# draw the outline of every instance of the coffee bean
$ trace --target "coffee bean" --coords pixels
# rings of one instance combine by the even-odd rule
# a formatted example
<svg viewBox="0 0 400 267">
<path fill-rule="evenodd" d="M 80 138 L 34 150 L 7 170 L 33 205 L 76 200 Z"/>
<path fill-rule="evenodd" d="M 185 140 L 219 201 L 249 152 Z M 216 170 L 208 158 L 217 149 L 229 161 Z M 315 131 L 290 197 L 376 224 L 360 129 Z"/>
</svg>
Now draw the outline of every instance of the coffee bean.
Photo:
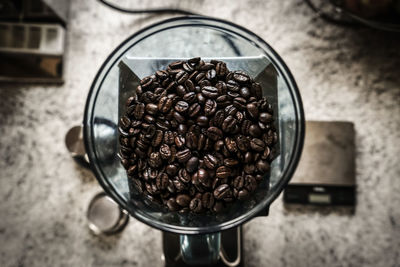
<svg viewBox="0 0 400 267">
<path fill-rule="evenodd" d="M 190 117 L 194 117 L 198 115 L 201 110 L 201 108 L 200 104 L 196 103 L 193 104 L 189 107 L 188 114 Z"/>
<path fill-rule="evenodd" d="M 127 116 L 123 116 L 122 118 L 121 116 L 120 123 L 122 129 L 126 130 L 130 127 L 131 121 Z"/>
<path fill-rule="evenodd" d="M 154 152 L 152 153 L 151 153 L 148 161 L 149 165 L 154 168 L 158 168 L 162 163 L 162 160 L 159 152 Z"/>
<path fill-rule="evenodd" d="M 176 192 L 181 192 L 185 190 L 185 185 L 182 181 L 177 178 L 173 180 L 173 184 L 175 189 L 176 189 Z"/>
<path fill-rule="evenodd" d="M 209 169 L 215 169 L 218 165 L 218 159 L 214 156 L 210 154 L 208 154 L 203 158 L 205 166 Z"/>
<path fill-rule="evenodd" d="M 239 161 L 235 159 L 229 158 L 227 158 L 223 160 L 225 166 L 230 167 L 234 167 L 238 165 L 239 163 Z"/>
<path fill-rule="evenodd" d="M 222 139 L 223 133 L 219 128 L 212 126 L 207 129 L 207 136 L 214 141 L 216 141 L 220 139 L 221 137 Z"/>
<path fill-rule="evenodd" d="M 202 94 L 206 97 L 214 99 L 215 98 L 217 98 L 218 94 L 218 89 L 216 87 L 210 86 L 206 86 L 201 89 Z"/>
<path fill-rule="evenodd" d="M 174 139 L 175 139 L 174 135 L 172 131 L 166 131 L 164 134 L 164 142 L 169 145 L 175 144 L 174 143 Z"/>
<path fill-rule="evenodd" d="M 180 148 L 184 146 L 185 144 L 185 138 L 181 135 L 177 135 L 174 140 L 175 140 L 175 143 L 178 148 Z"/>
<path fill-rule="evenodd" d="M 235 71 L 233 75 L 233 79 L 239 83 L 242 83 L 240 84 L 246 83 L 250 81 L 250 77 L 245 73 L 241 71 Z"/>
<path fill-rule="evenodd" d="M 214 197 L 218 200 L 220 200 L 224 198 L 230 194 L 231 194 L 231 190 L 228 184 L 222 184 L 215 189 L 213 193 Z"/>
<path fill-rule="evenodd" d="M 183 84 L 187 79 L 188 81 L 189 75 L 185 70 L 184 70 L 181 71 L 177 73 L 175 78 L 178 84 Z"/>
<path fill-rule="evenodd" d="M 166 204 L 169 210 L 173 212 L 174 211 L 180 210 L 179 209 L 180 207 L 176 201 L 176 199 L 174 198 L 170 198 L 167 202 L 167 204 Z"/>
<path fill-rule="evenodd" d="M 192 155 L 189 149 L 184 149 L 184 150 L 177 152 L 176 155 L 177 158 L 180 163 L 184 163 L 188 161 L 191 157 Z"/>
<path fill-rule="evenodd" d="M 152 103 L 148 103 L 145 108 L 145 111 L 150 114 L 153 115 L 157 113 L 158 111 L 158 107 L 157 105 Z"/>
<path fill-rule="evenodd" d="M 178 177 L 183 183 L 187 183 L 190 182 L 191 178 L 191 177 L 187 170 L 183 168 L 178 171 Z"/>
<path fill-rule="evenodd" d="M 184 113 L 188 110 L 189 106 L 189 104 L 187 102 L 183 101 L 178 101 L 175 106 L 175 110 L 180 113 Z"/>
<path fill-rule="evenodd" d="M 213 125 L 219 127 L 221 127 L 225 119 L 224 111 L 222 110 L 218 110 L 220 111 L 217 111 L 214 117 L 213 121 Z"/>
<path fill-rule="evenodd" d="M 262 173 L 264 173 L 268 171 L 269 171 L 270 166 L 268 162 L 264 160 L 259 160 L 258 162 L 257 160 L 256 166 L 257 170 Z"/>
<path fill-rule="evenodd" d="M 195 92 L 190 92 L 186 93 L 183 97 L 183 100 L 186 101 L 186 102 L 191 104 L 195 102 L 197 97 Z"/>
<path fill-rule="evenodd" d="M 172 99 L 169 98 L 165 96 L 160 99 L 158 104 L 158 108 L 161 112 L 166 113 L 169 111 L 173 103 Z"/>
<path fill-rule="evenodd" d="M 262 89 L 259 83 L 252 83 L 252 87 L 251 88 L 252 94 L 254 94 L 258 100 L 259 99 L 262 97 Z"/>
<path fill-rule="evenodd" d="M 191 173 L 197 170 L 198 165 L 199 163 L 199 159 L 197 157 L 193 157 L 189 159 L 186 164 L 186 170 Z"/>
<path fill-rule="evenodd" d="M 244 189 L 243 189 L 239 191 L 237 197 L 239 200 L 244 200 L 248 198 L 249 194 L 248 190 Z"/>
<path fill-rule="evenodd" d="M 154 147 L 158 147 L 161 143 L 163 140 L 163 131 L 159 130 L 156 130 L 154 136 L 153 135 L 152 146 Z"/>
<path fill-rule="evenodd" d="M 220 166 L 222 167 L 218 167 L 216 171 L 216 177 L 221 179 L 228 178 L 230 176 L 231 172 L 231 171 L 228 167 L 224 166 Z"/>
<path fill-rule="evenodd" d="M 197 135 L 193 132 L 191 131 L 186 134 L 185 142 L 187 147 L 191 149 L 195 149 L 197 147 L 198 143 Z"/>
<path fill-rule="evenodd" d="M 256 124 L 252 124 L 249 128 L 250 129 L 248 131 L 250 135 L 254 137 L 258 137 L 261 136 L 262 132 L 260 126 Z"/>
<path fill-rule="evenodd" d="M 210 116 L 214 114 L 215 113 L 217 108 L 217 104 L 215 100 L 209 99 L 207 99 L 205 103 L 204 109 L 204 113 L 206 116 Z"/>
<path fill-rule="evenodd" d="M 238 150 L 237 144 L 236 143 L 232 138 L 228 137 L 226 137 L 224 141 L 225 145 L 229 152 L 234 153 L 236 153 Z"/>
<path fill-rule="evenodd" d="M 243 169 L 246 174 L 253 174 L 255 171 L 255 165 L 253 164 L 246 164 Z"/>
<path fill-rule="evenodd" d="M 189 204 L 191 200 L 190 196 L 189 196 L 185 194 L 179 194 L 178 196 L 177 194 L 176 200 L 177 204 L 183 207 L 185 207 L 189 206 Z"/>
<path fill-rule="evenodd" d="M 166 173 L 170 176 L 173 177 L 171 176 L 175 176 L 178 171 L 178 167 L 176 165 L 170 164 L 171 165 L 167 165 L 166 169 Z"/>
<path fill-rule="evenodd" d="M 201 199 L 197 198 L 193 198 L 190 202 L 189 206 L 190 210 L 196 213 L 197 213 L 201 212 L 203 207 L 202 208 L 202 203 Z"/>
<path fill-rule="evenodd" d="M 254 119 L 256 119 L 257 118 L 259 113 L 258 109 L 257 104 L 253 102 L 254 103 L 250 103 L 246 105 L 247 111 L 250 116 Z"/>
<path fill-rule="evenodd" d="M 252 149 L 258 152 L 262 152 L 263 151 L 265 147 L 265 143 L 261 140 L 257 138 L 253 138 L 250 142 L 250 145 Z"/>
<path fill-rule="evenodd" d="M 168 144 L 162 144 L 160 148 L 160 155 L 162 159 L 167 160 L 171 157 L 171 150 Z"/>
<path fill-rule="evenodd" d="M 259 116 L 259 120 L 263 123 L 267 123 L 272 122 L 272 115 L 268 113 L 262 112 L 264 113 L 260 113 Z"/>
<path fill-rule="evenodd" d="M 249 163 L 253 161 L 253 154 L 250 152 L 246 152 L 245 156 L 244 157 L 244 163 Z"/>
<path fill-rule="evenodd" d="M 197 150 L 200 151 L 204 149 L 207 141 L 207 137 L 203 134 L 200 134 L 198 139 Z"/>
<path fill-rule="evenodd" d="M 156 179 L 156 184 L 158 189 L 161 190 L 166 190 L 168 186 L 168 180 L 169 182 L 168 175 L 166 173 L 162 173 L 158 175 Z"/>
<path fill-rule="evenodd" d="M 257 182 L 255 178 L 251 175 L 246 175 L 245 178 L 245 182 L 244 187 L 250 192 L 252 192 L 256 190 L 257 186 Z"/>
<path fill-rule="evenodd" d="M 222 130 L 225 132 L 229 133 L 233 131 L 237 125 L 237 121 L 234 117 L 230 115 L 231 116 L 226 117 L 223 122 L 222 125 Z"/>
</svg>

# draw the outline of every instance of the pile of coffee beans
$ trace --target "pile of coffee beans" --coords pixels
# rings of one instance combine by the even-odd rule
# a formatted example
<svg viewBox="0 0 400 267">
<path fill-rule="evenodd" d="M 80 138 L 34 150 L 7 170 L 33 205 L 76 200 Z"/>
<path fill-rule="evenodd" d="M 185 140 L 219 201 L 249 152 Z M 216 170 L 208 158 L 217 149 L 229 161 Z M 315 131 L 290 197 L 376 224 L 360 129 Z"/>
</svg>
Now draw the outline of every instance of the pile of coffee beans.
<svg viewBox="0 0 400 267">
<path fill-rule="evenodd" d="M 247 199 L 256 189 L 269 169 L 273 154 L 273 147 L 279 137 L 273 125 L 273 110 L 267 99 L 262 94 L 262 87 L 243 71 L 229 71 L 225 62 L 214 60 L 206 63 L 198 57 L 183 61 L 172 62 L 165 70 L 159 70 L 155 74 L 142 79 L 134 94 L 127 100 L 125 113 L 120 120 L 120 155 L 122 164 L 126 169 L 131 185 L 148 198 L 164 205 L 171 211 L 190 212 L 198 213 L 210 211 L 219 212 L 230 202 Z"/>
</svg>

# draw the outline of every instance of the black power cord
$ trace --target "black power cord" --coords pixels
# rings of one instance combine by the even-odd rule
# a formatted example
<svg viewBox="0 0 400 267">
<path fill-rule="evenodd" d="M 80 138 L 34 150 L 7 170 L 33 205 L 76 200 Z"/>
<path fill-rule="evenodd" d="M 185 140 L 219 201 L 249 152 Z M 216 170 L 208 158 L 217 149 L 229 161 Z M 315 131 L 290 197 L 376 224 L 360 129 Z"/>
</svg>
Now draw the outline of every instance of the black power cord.
<svg viewBox="0 0 400 267">
<path fill-rule="evenodd" d="M 142 9 L 128 9 L 121 7 L 115 5 L 107 1 L 103 0 L 98 0 L 98 1 L 107 6 L 113 9 L 124 13 L 135 14 L 151 13 L 156 14 L 173 13 L 177 14 L 190 15 L 199 15 L 199 14 L 188 11 L 182 9 L 170 8 L 162 8 Z"/>
</svg>

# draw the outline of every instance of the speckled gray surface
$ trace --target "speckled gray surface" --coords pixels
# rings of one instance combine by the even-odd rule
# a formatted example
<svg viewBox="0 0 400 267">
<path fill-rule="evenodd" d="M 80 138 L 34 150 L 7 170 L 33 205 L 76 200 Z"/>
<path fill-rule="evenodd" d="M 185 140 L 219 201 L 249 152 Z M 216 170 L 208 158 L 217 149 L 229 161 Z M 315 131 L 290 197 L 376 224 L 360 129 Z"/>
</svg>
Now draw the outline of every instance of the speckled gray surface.
<svg viewBox="0 0 400 267">
<path fill-rule="evenodd" d="M 316 18 L 301 1 L 250 1 L 247 7 L 244 1 L 191 1 L 182 2 L 183 7 L 229 20 L 247 27 L 269 42 L 284 59 L 294 74 L 302 94 L 307 120 L 347 120 L 355 123 L 357 152 L 356 165 L 358 203 L 354 216 L 343 212 L 317 212 L 305 209 L 285 210 L 280 197 L 272 206 L 269 217 L 258 218 L 245 225 L 245 240 L 246 262 L 249 266 L 400 266 L 400 82 L 400 36 L 365 29 L 348 30 L 328 25 Z M 101 238 L 91 235 L 86 226 L 85 213 L 88 202 L 95 193 L 101 190 L 93 176 L 76 165 L 70 157 L 64 145 L 64 136 L 69 127 L 81 121 L 86 96 L 93 77 L 108 54 L 130 34 L 167 16 L 121 15 L 93 1 L 72 0 L 71 22 L 68 29 L 66 81 L 63 86 L 0 86 L 0 266 L 160 266 L 161 233 L 133 219 L 126 230 L 118 236 Z M 151 6 L 179 2 L 154 0 Z M 143 1 L 130 1 L 131 6 L 141 6 Z"/>
</svg>

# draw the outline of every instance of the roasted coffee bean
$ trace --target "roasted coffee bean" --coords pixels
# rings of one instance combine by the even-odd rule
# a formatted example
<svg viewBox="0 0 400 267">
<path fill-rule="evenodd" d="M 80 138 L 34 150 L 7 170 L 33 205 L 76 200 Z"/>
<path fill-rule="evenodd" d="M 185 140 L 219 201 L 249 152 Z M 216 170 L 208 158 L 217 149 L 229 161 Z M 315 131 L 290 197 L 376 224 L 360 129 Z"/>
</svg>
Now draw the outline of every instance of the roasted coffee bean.
<svg viewBox="0 0 400 267">
<path fill-rule="evenodd" d="M 162 142 L 164 137 L 163 135 L 163 131 L 159 130 L 156 130 L 152 140 L 152 146 L 154 147 L 158 147 L 161 143 Z"/>
<path fill-rule="evenodd" d="M 225 115 L 228 116 L 232 116 L 236 114 L 237 113 L 237 109 L 234 105 L 230 105 L 226 107 L 225 106 L 224 112 L 225 110 Z"/>
<path fill-rule="evenodd" d="M 188 81 L 189 75 L 185 70 L 181 70 L 183 71 L 178 72 L 175 77 L 176 80 L 178 84 L 183 84 L 187 79 Z"/>
<path fill-rule="evenodd" d="M 248 190 L 244 189 L 243 189 L 239 191 L 237 197 L 239 200 L 244 200 L 248 198 L 249 194 Z"/>
<path fill-rule="evenodd" d="M 233 104 L 237 109 L 242 110 L 246 109 L 246 104 L 247 102 L 245 98 L 239 97 L 237 97 L 233 99 Z"/>
<path fill-rule="evenodd" d="M 262 132 L 262 131 L 258 124 L 253 124 L 248 128 L 250 129 L 248 131 L 250 135 L 254 137 L 258 137 L 261 136 Z"/>
<path fill-rule="evenodd" d="M 156 183 L 158 190 L 166 190 L 168 186 L 169 179 L 167 174 L 166 173 L 162 173 L 158 175 L 156 179 Z"/>
<path fill-rule="evenodd" d="M 227 158 L 223 160 L 225 166 L 230 167 L 234 167 L 238 165 L 239 163 L 239 161 L 235 159 L 229 158 Z"/>
<path fill-rule="evenodd" d="M 246 105 L 247 111 L 250 116 L 254 119 L 257 119 L 258 117 L 259 112 L 258 109 L 257 104 L 253 102 L 254 103 L 250 103 Z"/>
<path fill-rule="evenodd" d="M 216 75 L 216 70 L 214 69 L 209 69 L 211 70 L 207 71 L 206 76 L 207 79 L 211 81 L 213 81 L 215 79 L 217 74 Z"/>
<path fill-rule="evenodd" d="M 164 142 L 169 145 L 175 144 L 174 143 L 174 141 L 175 137 L 172 131 L 166 131 L 164 134 Z"/>
<path fill-rule="evenodd" d="M 245 73 L 241 71 L 235 71 L 233 75 L 233 79 L 239 83 L 244 84 L 244 83 L 248 83 L 250 81 L 250 77 Z"/>
<path fill-rule="evenodd" d="M 145 108 L 145 111 L 149 114 L 153 115 L 157 113 L 158 110 L 158 106 L 156 104 L 152 103 L 148 103 Z"/>
<path fill-rule="evenodd" d="M 189 104 L 187 102 L 183 101 L 178 101 L 175 106 L 175 110 L 180 113 L 184 113 L 188 110 L 189 106 Z"/>
<path fill-rule="evenodd" d="M 269 147 L 267 146 L 266 146 L 264 151 L 261 156 L 262 159 L 264 160 L 268 159 L 271 153 L 271 151 Z"/>
<path fill-rule="evenodd" d="M 253 174 L 255 171 L 255 165 L 253 164 L 246 164 L 243 169 L 246 174 Z"/>
<path fill-rule="evenodd" d="M 262 89 L 259 83 L 252 83 L 251 90 L 252 90 L 252 94 L 254 94 L 257 99 L 260 99 L 262 96 Z"/>
<path fill-rule="evenodd" d="M 201 212 L 203 207 L 202 208 L 202 203 L 201 199 L 197 198 L 193 198 L 190 202 L 189 206 L 190 210 L 196 213 L 197 213 Z"/>
<path fill-rule="evenodd" d="M 195 102 L 197 97 L 195 92 L 190 92 L 186 93 L 183 97 L 183 100 L 190 104 Z M 186 109 L 185 112 L 187 109 L 186 107 Z"/>
<path fill-rule="evenodd" d="M 224 145 L 224 141 L 222 140 L 218 140 L 214 145 L 214 150 L 217 151 L 221 151 L 221 149 L 222 149 Z"/>
<path fill-rule="evenodd" d="M 207 209 L 211 209 L 213 207 L 214 203 L 214 197 L 212 193 L 208 192 L 207 192 L 201 195 L 203 196 L 201 198 L 202 206 Z"/>
<path fill-rule="evenodd" d="M 148 161 L 149 165 L 153 168 L 157 168 L 162 164 L 162 160 L 159 152 L 154 152 L 152 153 L 151 153 Z"/>
<path fill-rule="evenodd" d="M 191 200 L 190 196 L 189 196 L 185 194 L 179 194 L 178 196 L 177 194 L 176 200 L 177 204 L 181 206 L 181 207 L 185 207 L 189 206 L 189 204 Z"/>
<path fill-rule="evenodd" d="M 183 183 L 187 183 L 190 182 L 191 178 L 191 176 L 186 169 L 182 168 L 183 169 L 180 169 L 178 173 L 178 177 Z"/>
<path fill-rule="evenodd" d="M 223 134 L 223 133 L 219 128 L 212 126 L 207 129 L 207 136 L 214 141 L 216 141 L 222 138 Z"/>
<path fill-rule="evenodd" d="M 233 187 L 237 189 L 238 190 L 242 189 L 244 186 L 245 178 L 242 176 L 237 176 L 233 181 Z"/>
<path fill-rule="evenodd" d="M 229 177 L 231 173 L 231 169 L 225 166 L 220 166 L 222 167 L 218 167 L 216 171 L 216 177 L 222 179 L 227 178 Z"/>
<path fill-rule="evenodd" d="M 191 149 L 195 149 L 197 147 L 198 143 L 197 135 L 194 132 L 190 131 L 186 134 L 185 140 L 186 140 L 185 142 L 187 147 Z"/>
<path fill-rule="evenodd" d="M 204 116 L 199 116 L 196 121 L 198 125 L 202 127 L 206 127 L 208 124 L 208 117 Z"/>
<path fill-rule="evenodd" d="M 204 106 L 204 113 L 206 116 L 210 116 L 214 114 L 215 113 L 217 108 L 217 104 L 215 100 L 209 99 L 207 99 Z"/>
<path fill-rule="evenodd" d="M 187 125 L 185 124 L 179 124 L 177 129 L 178 133 L 182 135 L 186 133 L 187 131 Z"/>
<path fill-rule="evenodd" d="M 123 116 L 122 118 L 121 116 L 120 123 L 122 129 L 126 130 L 130 127 L 131 121 L 127 116 Z"/>
<path fill-rule="evenodd" d="M 225 145 L 229 152 L 234 153 L 236 153 L 238 150 L 237 144 L 236 143 L 232 138 L 228 137 L 227 136 L 224 140 Z"/>
<path fill-rule="evenodd" d="M 242 87 L 240 90 L 240 95 L 246 99 L 248 99 L 251 95 L 250 90 L 246 87 Z"/>
<path fill-rule="evenodd" d="M 189 107 L 188 114 L 190 117 L 194 117 L 198 115 L 201 110 L 201 108 L 200 104 L 196 103 L 193 104 Z"/>
<path fill-rule="evenodd" d="M 197 150 L 199 151 L 203 150 L 206 144 L 207 138 L 204 134 L 200 134 L 198 138 Z"/>
<path fill-rule="evenodd" d="M 167 160 L 171 157 L 171 150 L 168 144 L 162 144 L 160 148 L 160 155 L 162 159 Z"/>
<path fill-rule="evenodd" d="M 175 143 L 178 148 L 180 148 L 184 146 L 186 141 L 184 137 L 181 135 L 177 135 L 174 140 L 175 140 Z"/>
<path fill-rule="evenodd" d="M 221 127 L 225 119 L 224 111 L 222 110 L 218 110 L 220 111 L 217 111 L 214 117 L 213 121 L 213 125 L 219 127 Z"/>
<path fill-rule="evenodd" d="M 166 204 L 169 210 L 173 212 L 176 211 L 178 211 L 180 207 L 177 203 L 175 198 L 170 198 L 167 202 Z"/>
<path fill-rule="evenodd" d="M 230 115 L 231 116 L 226 117 L 223 122 L 221 127 L 223 131 L 229 133 L 233 131 L 234 131 L 235 127 L 237 127 L 237 121 L 234 117 Z"/>
<path fill-rule="evenodd" d="M 246 175 L 245 178 L 245 182 L 244 187 L 250 192 L 252 192 L 256 190 L 257 186 L 257 182 L 255 178 L 251 175 Z"/>
<path fill-rule="evenodd" d="M 218 89 L 216 87 L 210 86 L 206 86 L 201 89 L 202 94 L 206 97 L 213 99 L 217 98 L 218 94 Z"/>
<path fill-rule="evenodd" d="M 215 66 L 213 64 L 209 63 L 205 63 L 205 64 L 199 67 L 199 70 L 202 71 L 207 71 L 213 69 Z"/>
<path fill-rule="evenodd" d="M 136 106 L 134 113 L 134 117 L 138 120 L 141 120 L 143 118 L 145 110 L 145 104 L 143 103 L 138 103 Z"/>
<path fill-rule="evenodd" d="M 250 141 L 250 145 L 252 149 L 258 152 L 262 152 L 263 151 L 265 147 L 265 143 L 260 139 L 256 138 L 254 138 Z"/>
<path fill-rule="evenodd" d="M 252 153 L 250 152 L 246 152 L 246 153 L 244 157 L 244 163 L 249 163 L 253 162 L 253 160 L 254 158 Z"/>
<path fill-rule="evenodd" d="M 158 108 L 161 112 L 166 113 L 171 109 L 173 103 L 172 99 L 171 99 L 166 96 L 165 96 L 160 99 L 158 104 Z"/>
<path fill-rule="evenodd" d="M 178 171 L 178 167 L 176 165 L 170 164 L 171 165 L 167 165 L 165 170 L 168 175 L 172 177 L 175 176 Z"/>
<path fill-rule="evenodd" d="M 214 156 L 210 154 L 208 154 L 203 158 L 205 166 L 209 169 L 215 169 L 218 165 L 218 159 Z"/>
<path fill-rule="evenodd" d="M 268 113 L 262 112 L 264 113 L 260 113 L 259 116 L 258 120 L 259 119 L 262 123 L 268 123 L 272 122 L 272 115 Z"/>
<path fill-rule="evenodd" d="M 177 152 L 176 155 L 177 158 L 180 163 L 184 163 L 188 161 L 191 157 L 192 155 L 189 149 L 184 149 L 184 150 Z"/>
<path fill-rule="evenodd" d="M 214 197 L 218 200 L 220 200 L 226 197 L 230 194 L 231 194 L 231 190 L 228 184 L 222 184 L 215 189 L 213 193 Z"/>
<path fill-rule="evenodd" d="M 192 173 L 197 170 L 199 162 L 199 159 L 196 157 L 191 157 L 186 163 L 186 170 L 191 173 Z"/>
<path fill-rule="evenodd" d="M 264 173 L 268 171 L 269 171 L 270 166 L 268 162 L 264 160 L 259 160 L 258 162 L 257 160 L 256 166 L 257 170 L 262 173 Z"/>
</svg>

